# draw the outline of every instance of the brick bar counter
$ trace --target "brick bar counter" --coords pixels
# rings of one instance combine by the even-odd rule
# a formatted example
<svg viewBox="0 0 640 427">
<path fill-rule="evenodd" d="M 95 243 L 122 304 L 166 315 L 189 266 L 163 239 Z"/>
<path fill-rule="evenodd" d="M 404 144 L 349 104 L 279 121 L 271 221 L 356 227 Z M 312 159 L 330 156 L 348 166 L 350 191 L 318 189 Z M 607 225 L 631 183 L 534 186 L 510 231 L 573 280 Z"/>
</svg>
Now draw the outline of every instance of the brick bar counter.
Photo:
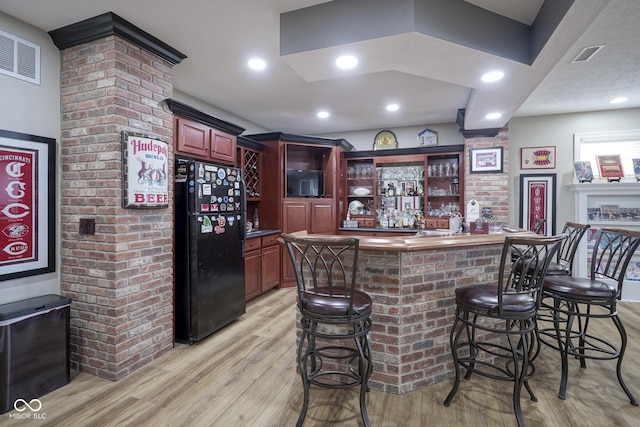
<svg viewBox="0 0 640 427">
<path fill-rule="evenodd" d="M 455 235 L 447 237 L 360 237 L 360 249 L 357 280 L 362 290 L 370 294 L 373 300 L 373 331 L 371 337 L 374 371 L 369 384 L 372 389 L 398 394 L 409 392 L 440 382 L 454 375 L 449 343 L 449 335 L 455 312 L 455 286 L 476 283 L 497 283 L 497 275 L 504 238 L 508 233 L 478 235 Z M 355 229 L 353 235 L 358 237 Z"/>
</svg>

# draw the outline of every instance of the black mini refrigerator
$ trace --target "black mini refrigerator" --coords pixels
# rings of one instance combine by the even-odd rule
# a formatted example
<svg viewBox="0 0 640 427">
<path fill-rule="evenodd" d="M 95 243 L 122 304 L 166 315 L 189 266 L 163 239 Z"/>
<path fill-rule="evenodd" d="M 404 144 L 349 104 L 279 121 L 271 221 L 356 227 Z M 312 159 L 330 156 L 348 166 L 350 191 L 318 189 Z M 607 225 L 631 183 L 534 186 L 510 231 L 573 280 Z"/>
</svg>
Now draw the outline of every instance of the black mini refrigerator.
<svg viewBox="0 0 640 427">
<path fill-rule="evenodd" d="M 178 342 L 193 343 L 204 338 L 230 323 L 245 313 L 245 293 L 244 248 L 246 213 L 245 189 L 240 169 L 184 158 L 176 158 L 175 189 L 175 338 Z"/>
<path fill-rule="evenodd" d="M 70 343 L 69 332 L 71 299 L 51 294 L 0 305 L 0 413 L 4 413 L 27 404 L 38 405 L 32 401 L 70 382 Z"/>
</svg>

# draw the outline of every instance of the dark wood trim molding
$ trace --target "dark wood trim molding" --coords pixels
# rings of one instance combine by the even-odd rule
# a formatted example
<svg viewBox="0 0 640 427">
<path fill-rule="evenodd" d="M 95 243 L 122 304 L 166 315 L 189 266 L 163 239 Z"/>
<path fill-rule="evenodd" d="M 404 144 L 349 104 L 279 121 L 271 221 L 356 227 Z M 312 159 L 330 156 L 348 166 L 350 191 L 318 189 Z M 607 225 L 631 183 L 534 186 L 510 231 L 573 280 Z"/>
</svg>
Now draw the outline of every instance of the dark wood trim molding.
<svg viewBox="0 0 640 427">
<path fill-rule="evenodd" d="M 264 145 L 250 139 L 246 137 L 239 135 L 241 136 L 237 136 L 237 145 L 245 148 L 249 148 L 258 151 L 263 151 L 265 147 Z"/>
<path fill-rule="evenodd" d="M 378 150 L 356 151 L 343 153 L 345 158 L 376 157 L 404 155 L 427 154 L 449 153 L 454 152 L 464 152 L 464 144 L 456 144 L 454 145 L 444 145 L 432 147 L 420 147 L 397 149 Z"/>
<path fill-rule="evenodd" d="M 186 118 L 198 121 L 209 126 L 225 131 L 236 136 L 240 135 L 246 129 L 234 124 L 217 118 L 173 99 L 166 99 L 165 101 L 170 110 L 176 115 Z"/>
<path fill-rule="evenodd" d="M 459 109 L 457 113 L 456 122 L 459 128 L 459 131 L 463 136 L 465 138 L 494 137 L 500 132 L 502 128 L 494 128 L 474 129 L 470 130 L 464 128 L 465 109 Z"/>
<path fill-rule="evenodd" d="M 53 30 L 48 33 L 59 50 L 107 37 L 111 35 L 116 35 L 162 58 L 174 65 L 180 63 L 187 56 L 127 21 L 112 12 L 107 13 Z"/>
<path fill-rule="evenodd" d="M 351 151 L 354 147 L 349 142 L 344 139 L 334 139 L 310 136 L 290 134 L 279 132 L 274 132 L 268 133 L 247 135 L 247 137 L 255 141 L 279 141 L 301 143 L 306 143 L 315 145 L 326 146 L 339 147 L 346 151 Z"/>
</svg>

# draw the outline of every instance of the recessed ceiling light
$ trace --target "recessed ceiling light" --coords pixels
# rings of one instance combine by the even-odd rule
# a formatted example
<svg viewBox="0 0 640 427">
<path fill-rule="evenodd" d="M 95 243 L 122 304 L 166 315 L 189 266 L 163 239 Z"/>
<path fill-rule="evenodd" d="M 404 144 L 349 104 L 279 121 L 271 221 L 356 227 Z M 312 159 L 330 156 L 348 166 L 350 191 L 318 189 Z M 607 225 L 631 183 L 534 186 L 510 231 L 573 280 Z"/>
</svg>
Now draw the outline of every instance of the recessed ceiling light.
<svg viewBox="0 0 640 427">
<path fill-rule="evenodd" d="M 629 100 L 625 97 L 617 97 L 615 98 L 608 102 L 612 104 L 614 104 L 623 103 Z"/>
<path fill-rule="evenodd" d="M 386 109 L 389 111 L 397 111 L 399 109 L 399 105 L 394 103 L 386 105 Z"/>
<path fill-rule="evenodd" d="M 254 58 L 248 61 L 248 65 L 251 69 L 258 70 L 262 70 L 266 68 L 266 62 L 263 60 L 258 58 Z"/>
<path fill-rule="evenodd" d="M 504 73 L 501 71 L 490 71 L 492 72 L 485 73 L 481 78 L 483 82 L 493 82 L 501 80 L 504 77 Z"/>
<path fill-rule="evenodd" d="M 317 117 L 320 118 L 324 119 L 329 117 L 330 114 L 328 112 L 324 111 L 321 111 L 317 113 Z"/>
<path fill-rule="evenodd" d="M 503 115 L 500 113 L 490 113 L 485 116 L 486 119 L 493 120 L 500 118 Z"/>
<path fill-rule="evenodd" d="M 349 55 L 345 55 L 338 57 L 336 60 L 336 64 L 339 68 L 346 69 L 350 69 L 355 67 L 358 63 L 358 61 L 356 57 Z"/>
</svg>

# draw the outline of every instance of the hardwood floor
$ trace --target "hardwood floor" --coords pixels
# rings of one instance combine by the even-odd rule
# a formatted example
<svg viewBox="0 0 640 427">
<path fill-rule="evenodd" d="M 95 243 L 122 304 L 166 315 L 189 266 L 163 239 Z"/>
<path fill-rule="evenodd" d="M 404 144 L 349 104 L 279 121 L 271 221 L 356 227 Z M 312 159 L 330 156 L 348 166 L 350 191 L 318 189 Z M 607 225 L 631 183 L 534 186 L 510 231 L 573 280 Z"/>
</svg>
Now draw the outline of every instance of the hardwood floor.
<svg viewBox="0 0 640 427">
<path fill-rule="evenodd" d="M 112 382 L 74 371 L 71 383 L 42 397 L 40 415 L 47 418 L 38 420 L 16 419 L 16 410 L 0 416 L 1 426 L 205 426 L 294 426 L 301 406 L 302 385 L 295 369 L 295 289 L 275 290 L 247 306 L 247 315 L 212 336 L 193 346 L 179 345 L 169 353 L 118 382 Z M 536 365 L 539 370 L 531 383 L 539 402 L 531 402 L 523 390 L 523 412 L 527 426 L 640 426 L 640 408 L 630 405 L 615 377 L 615 363 L 608 361 L 589 361 L 587 370 L 580 369 L 576 361 L 571 362 L 567 400 L 557 399 L 559 380 L 559 359 L 553 350 L 545 347 Z M 474 376 L 470 381 L 462 380 L 460 389 L 449 408 L 442 404 L 453 382 L 449 380 L 405 395 L 395 395 L 374 391 L 368 394 L 368 410 L 372 426 L 515 426 L 511 403 L 511 384 Z M 327 390 L 312 388 L 310 409 L 304 426 L 361 426 L 356 390 Z M 636 397 L 640 398 L 640 303 L 621 302 L 619 306 L 630 340 L 624 366 L 625 380 Z M 599 330 L 610 331 L 609 323 Z"/>
</svg>

